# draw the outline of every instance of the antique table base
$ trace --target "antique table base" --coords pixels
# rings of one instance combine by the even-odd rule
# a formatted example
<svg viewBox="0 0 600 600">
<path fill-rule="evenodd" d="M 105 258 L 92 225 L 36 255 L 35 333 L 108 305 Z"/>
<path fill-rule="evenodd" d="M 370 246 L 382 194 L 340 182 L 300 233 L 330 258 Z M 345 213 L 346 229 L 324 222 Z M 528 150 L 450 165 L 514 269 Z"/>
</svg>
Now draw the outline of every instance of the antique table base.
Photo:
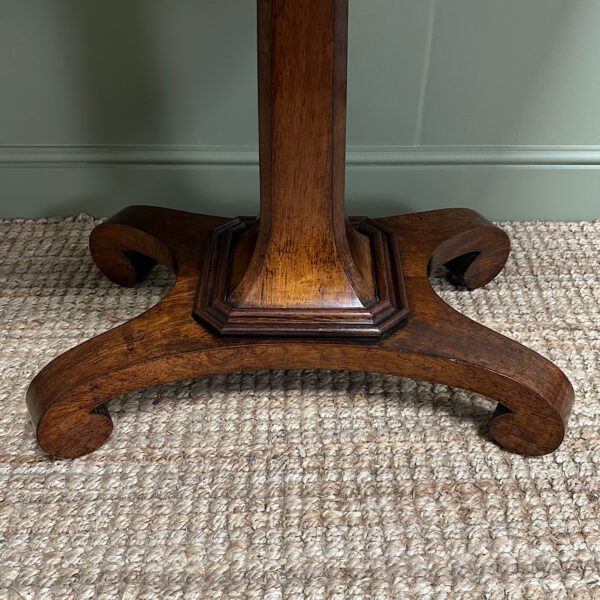
<svg viewBox="0 0 600 600">
<path fill-rule="evenodd" d="M 457 386 L 489 397 L 499 402 L 490 422 L 490 435 L 506 449 L 528 455 L 541 455 L 555 450 L 563 439 L 574 393 L 564 373 L 542 356 L 464 317 L 444 303 L 433 290 L 427 277 L 444 267 L 452 281 L 471 289 L 485 285 L 502 270 L 511 247 L 504 233 L 472 210 L 452 209 L 376 219 L 344 217 L 347 26 L 347 0 L 258 0 L 259 52 L 260 218 L 227 219 L 146 206 L 129 207 L 94 229 L 90 241 L 92 255 L 101 271 L 118 285 L 134 285 L 159 262 L 177 274 L 175 285 L 161 302 L 142 315 L 67 352 L 42 369 L 28 389 L 27 402 L 42 449 L 55 456 L 76 457 L 94 451 L 111 435 L 112 423 L 104 403 L 131 390 L 194 377 L 260 369 L 325 369 L 368 370 Z"/>
</svg>

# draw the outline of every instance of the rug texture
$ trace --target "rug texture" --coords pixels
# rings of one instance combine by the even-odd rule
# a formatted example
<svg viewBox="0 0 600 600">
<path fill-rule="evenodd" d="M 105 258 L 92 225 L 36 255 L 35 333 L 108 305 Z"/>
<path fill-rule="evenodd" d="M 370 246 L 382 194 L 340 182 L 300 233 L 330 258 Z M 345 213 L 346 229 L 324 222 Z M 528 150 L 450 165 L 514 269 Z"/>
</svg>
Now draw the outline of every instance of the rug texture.
<svg viewBox="0 0 600 600">
<path fill-rule="evenodd" d="M 466 598 L 477 599 L 600 598 L 600 223 L 502 223 L 515 247 L 504 273 L 484 289 L 465 293 L 439 280 L 434 284 L 445 300 L 470 317 L 541 352 L 566 371 L 578 396 L 564 445 L 552 455 L 535 459 L 508 454 L 487 439 L 486 425 L 494 405 L 482 397 L 456 389 L 387 376 L 342 372 L 258 372 L 206 378 L 130 394 L 109 403 L 116 429 L 108 443 L 92 455 L 72 461 L 52 460 L 37 449 L 24 401 L 27 384 L 38 370 L 65 350 L 144 311 L 159 300 L 173 279 L 160 268 L 147 282 L 131 290 L 111 285 L 96 269 L 87 251 L 87 237 L 95 222 L 84 215 L 78 219 L 0 222 L 0 599 L 6 599 L 311 599 Z"/>
</svg>

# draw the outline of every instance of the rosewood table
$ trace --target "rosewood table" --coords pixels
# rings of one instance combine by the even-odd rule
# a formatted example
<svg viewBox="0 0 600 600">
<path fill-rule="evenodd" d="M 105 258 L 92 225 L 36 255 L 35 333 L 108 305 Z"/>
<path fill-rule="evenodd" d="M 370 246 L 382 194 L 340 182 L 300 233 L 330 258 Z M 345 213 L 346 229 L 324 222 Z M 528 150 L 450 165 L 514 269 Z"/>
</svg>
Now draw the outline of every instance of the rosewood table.
<svg viewBox="0 0 600 600">
<path fill-rule="evenodd" d="M 260 217 L 229 219 L 145 206 L 131 206 L 95 228 L 90 239 L 91 254 L 101 271 L 118 285 L 135 285 L 159 262 L 176 273 L 176 283 L 164 299 L 146 313 L 65 353 L 42 370 L 29 386 L 27 401 L 41 447 L 52 456 L 77 457 L 93 451 L 110 437 L 113 425 L 104 403 L 129 391 L 193 377 L 259 369 L 324 369 L 367 370 L 448 384 L 488 396 L 499 402 L 490 422 L 490 436 L 507 450 L 529 455 L 542 455 L 555 450 L 563 439 L 574 393 L 564 373 L 542 356 L 464 317 L 443 302 L 433 290 L 427 276 L 443 268 L 453 283 L 472 289 L 485 285 L 501 271 L 511 248 L 506 234 L 471 209 L 450 209 L 376 219 L 344 217 L 344 195 L 348 0 L 258 0 L 259 137 L 260 141 Z"/>
</svg>

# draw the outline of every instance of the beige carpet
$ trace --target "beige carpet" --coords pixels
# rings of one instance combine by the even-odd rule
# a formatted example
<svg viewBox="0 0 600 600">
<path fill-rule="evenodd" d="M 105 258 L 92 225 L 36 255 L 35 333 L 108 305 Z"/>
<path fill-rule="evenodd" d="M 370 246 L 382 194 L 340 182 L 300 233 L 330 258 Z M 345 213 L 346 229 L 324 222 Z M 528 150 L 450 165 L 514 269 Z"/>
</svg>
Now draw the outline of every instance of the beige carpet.
<svg viewBox="0 0 600 600">
<path fill-rule="evenodd" d="M 600 598 L 600 223 L 505 223 L 515 249 L 504 273 L 482 291 L 458 292 L 442 281 L 436 284 L 443 297 L 467 315 L 532 347 L 557 362 L 573 382 L 578 397 L 565 444 L 551 456 L 531 460 L 506 453 L 485 438 L 485 426 L 493 404 L 463 391 L 390 377 L 339 372 L 263 372 L 210 378 L 134 393 L 109 404 L 116 428 L 110 442 L 93 455 L 73 461 L 53 461 L 37 450 L 24 402 L 25 389 L 36 371 L 61 352 L 145 310 L 161 297 L 171 277 L 161 270 L 139 288 L 125 290 L 112 285 L 97 272 L 87 252 L 87 236 L 94 222 L 85 216 L 72 221 L 0 222 L 0 599 L 106 599 L 110 598 L 303 599 L 471 598 L 475 599 Z"/>
</svg>

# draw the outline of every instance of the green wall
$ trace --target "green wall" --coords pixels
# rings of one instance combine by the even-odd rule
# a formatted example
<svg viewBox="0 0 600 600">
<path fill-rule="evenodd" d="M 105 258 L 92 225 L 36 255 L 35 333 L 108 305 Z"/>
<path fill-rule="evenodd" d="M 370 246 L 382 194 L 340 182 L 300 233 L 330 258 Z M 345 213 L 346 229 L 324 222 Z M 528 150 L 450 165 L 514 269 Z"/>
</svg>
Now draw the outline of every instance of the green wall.
<svg viewBox="0 0 600 600">
<path fill-rule="evenodd" d="M 106 215 L 129 203 L 147 203 L 229 215 L 254 213 L 258 205 L 255 1 L 245 0 L 0 0 L 0 218 L 88 214 Z M 473 207 L 496 219 L 591 219 L 600 217 L 600 35 L 600 1 L 587 0 L 350 0 L 349 94 L 347 196 L 350 213 L 378 215 L 456 205 Z"/>
</svg>

